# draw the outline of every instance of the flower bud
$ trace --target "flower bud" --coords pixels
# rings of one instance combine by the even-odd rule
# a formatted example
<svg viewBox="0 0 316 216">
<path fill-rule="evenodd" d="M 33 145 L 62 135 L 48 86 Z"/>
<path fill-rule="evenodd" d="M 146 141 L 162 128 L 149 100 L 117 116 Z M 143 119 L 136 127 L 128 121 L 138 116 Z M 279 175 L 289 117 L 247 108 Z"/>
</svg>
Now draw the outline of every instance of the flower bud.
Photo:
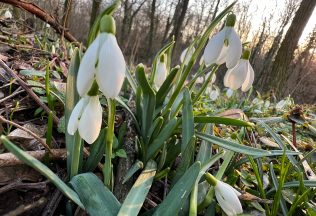
<svg viewBox="0 0 316 216">
<path fill-rule="evenodd" d="M 107 33 L 111 33 L 115 35 L 116 33 L 116 28 L 115 21 L 113 17 L 109 15 L 104 15 L 101 20 L 100 23 L 100 31 L 103 32 Z"/>
<path fill-rule="evenodd" d="M 236 15 L 235 14 L 231 14 L 227 16 L 226 23 L 225 25 L 230 27 L 234 27 L 236 20 Z"/>
</svg>

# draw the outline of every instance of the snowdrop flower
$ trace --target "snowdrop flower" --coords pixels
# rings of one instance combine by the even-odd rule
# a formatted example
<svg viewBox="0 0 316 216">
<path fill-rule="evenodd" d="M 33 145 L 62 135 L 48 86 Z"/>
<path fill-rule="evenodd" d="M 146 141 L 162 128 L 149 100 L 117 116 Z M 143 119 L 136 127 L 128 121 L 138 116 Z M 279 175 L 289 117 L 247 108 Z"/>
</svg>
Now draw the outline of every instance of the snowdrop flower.
<svg viewBox="0 0 316 216">
<path fill-rule="evenodd" d="M 228 184 L 224 182 L 218 180 L 213 176 L 206 172 L 205 176 L 206 180 L 212 185 L 214 186 L 215 190 L 215 195 L 218 202 L 223 211 L 229 216 L 234 216 L 243 212 L 242 206 L 239 200 L 238 196 L 242 194 Z"/>
<path fill-rule="evenodd" d="M 267 99 L 264 103 L 264 107 L 267 109 L 268 109 L 270 105 L 270 101 L 268 100 Z"/>
<path fill-rule="evenodd" d="M 242 44 L 239 37 L 234 28 L 236 17 L 234 14 L 230 14 L 227 18 L 225 27 L 221 31 L 216 34 L 209 40 L 207 45 L 204 51 L 203 58 L 206 65 L 210 65 L 216 63 L 214 64 L 220 65 L 226 62 L 226 67 L 230 69 L 234 67 L 237 63 L 242 53 Z"/>
<path fill-rule="evenodd" d="M 219 91 L 215 90 L 212 90 L 209 95 L 209 97 L 211 101 L 215 101 L 217 99 L 219 95 Z"/>
<path fill-rule="evenodd" d="M 232 89 L 228 88 L 226 91 L 226 96 L 229 98 L 233 95 L 234 91 Z"/>
<path fill-rule="evenodd" d="M 95 79 L 103 94 L 108 98 L 113 99 L 118 96 L 125 78 L 125 62 L 124 57 L 121 50 L 118 45 L 115 35 L 115 22 L 112 16 L 107 15 L 102 18 L 100 27 L 101 33 L 97 37 L 92 43 L 87 50 L 81 61 L 78 73 L 77 82 L 77 89 L 80 96 L 83 96 L 88 93 Z"/>
<path fill-rule="evenodd" d="M 181 54 L 180 59 L 181 63 L 184 63 L 186 65 L 188 64 L 191 58 L 195 51 L 195 48 L 193 47 L 189 48 L 191 47 L 187 47 Z"/>
<path fill-rule="evenodd" d="M 253 83 L 254 79 L 254 72 L 252 67 L 249 62 L 250 53 L 247 49 L 243 54 L 242 58 L 238 61 L 238 63 L 234 68 L 228 69 L 228 70 L 225 75 L 224 80 L 224 85 L 234 90 L 235 90 L 241 87 L 241 90 L 244 92 L 248 91 L 251 87 Z"/>
<path fill-rule="evenodd" d="M 276 109 L 281 110 L 287 105 L 287 104 L 286 100 L 283 100 L 279 101 L 276 105 Z"/>
<path fill-rule="evenodd" d="M 49 25 L 51 24 L 46 23 L 45 27 L 48 28 L 52 27 Z"/>
<path fill-rule="evenodd" d="M 99 97 L 97 96 L 86 96 L 80 99 L 73 110 L 69 119 L 67 130 L 70 135 L 74 135 L 77 130 L 79 131 L 80 137 L 84 139 L 87 143 L 92 144 L 97 138 L 100 132 L 102 121 L 102 109 L 101 105 L 99 101 Z"/>
<path fill-rule="evenodd" d="M 7 19 L 12 19 L 12 15 L 10 11 L 8 10 L 7 9 L 4 15 L 4 18 Z"/>
<path fill-rule="evenodd" d="M 204 81 L 204 77 L 202 76 L 198 77 L 196 80 L 196 84 L 202 84 Z"/>
<path fill-rule="evenodd" d="M 154 82 L 157 88 L 160 88 L 165 80 L 167 76 L 167 69 L 165 59 L 165 55 L 162 55 L 159 60 L 156 67 L 156 70 L 154 78 Z"/>
</svg>

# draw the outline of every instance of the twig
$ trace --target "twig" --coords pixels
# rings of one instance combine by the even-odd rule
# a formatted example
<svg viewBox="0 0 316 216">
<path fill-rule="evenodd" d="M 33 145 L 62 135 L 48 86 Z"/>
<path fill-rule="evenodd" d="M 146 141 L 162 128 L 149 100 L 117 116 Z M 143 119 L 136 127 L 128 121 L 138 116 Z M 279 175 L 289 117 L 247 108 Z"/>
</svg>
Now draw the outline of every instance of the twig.
<svg viewBox="0 0 316 216">
<path fill-rule="evenodd" d="M 42 216 L 50 216 L 54 215 L 55 212 L 60 202 L 63 195 L 60 191 L 61 190 L 55 189 L 55 192 L 54 190 L 53 194 L 47 204 L 46 204 L 45 208 L 42 213 Z"/>
<path fill-rule="evenodd" d="M 17 208 L 16 209 L 5 214 L 4 216 L 13 216 L 20 215 L 34 208 L 37 208 L 43 205 L 47 202 L 47 199 L 44 197 L 43 197 L 38 200 L 30 204 L 26 205 L 23 204 L 21 205 Z"/>
<path fill-rule="evenodd" d="M 45 189 L 47 184 L 49 181 L 40 182 L 36 183 L 24 183 L 19 179 L 15 181 L 0 188 L 0 194 L 1 194 L 14 189 L 14 190 L 21 189 L 34 189 L 43 190 Z"/>
<path fill-rule="evenodd" d="M 16 79 L 16 80 L 22 87 L 37 103 L 40 106 L 48 113 L 52 112 L 40 99 L 28 86 L 16 73 L 12 70 L 0 59 L 0 65 L 11 77 Z M 59 119 L 54 113 L 52 114 L 54 123 L 58 124 L 59 120 Z"/>
<path fill-rule="evenodd" d="M 1 154 L 0 155 L 0 168 L 3 167 L 18 165 L 25 164 L 17 158 L 14 154 L 10 153 L 3 153 Z M 51 152 L 50 159 L 53 160 L 65 160 L 67 156 L 67 150 L 65 149 L 51 149 L 52 154 Z M 43 160 L 47 153 L 45 150 L 38 150 L 36 151 L 26 151 L 26 153 L 38 160 Z"/>
<path fill-rule="evenodd" d="M 13 125 L 13 126 L 18 128 L 28 133 L 41 143 L 45 149 L 51 153 L 52 153 L 51 149 L 50 148 L 40 137 L 30 130 L 21 126 L 18 124 L 12 121 L 8 120 L 4 118 L 0 115 L 0 123 L 2 122 Z"/>
<path fill-rule="evenodd" d="M 8 96 L 0 100 L 0 104 L 13 97 L 25 91 L 24 89 L 20 90 L 21 88 L 20 86 L 18 89 Z"/>
<path fill-rule="evenodd" d="M 1 0 L 1 2 L 13 5 L 13 6 L 18 7 L 27 11 L 39 18 L 45 22 L 49 24 L 60 34 L 62 33 L 63 29 L 64 29 L 62 25 L 60 25 L 57 19 L 51 15 L 46 11 L 34 4 L 26 1 L 18 0 Z M 81 45 L 80 44 L 76 38 L 68 31 L 65 31 L 64 34 L 65 37 L 68 41 L 73 42 L 79 45 Z"/>
</svg>

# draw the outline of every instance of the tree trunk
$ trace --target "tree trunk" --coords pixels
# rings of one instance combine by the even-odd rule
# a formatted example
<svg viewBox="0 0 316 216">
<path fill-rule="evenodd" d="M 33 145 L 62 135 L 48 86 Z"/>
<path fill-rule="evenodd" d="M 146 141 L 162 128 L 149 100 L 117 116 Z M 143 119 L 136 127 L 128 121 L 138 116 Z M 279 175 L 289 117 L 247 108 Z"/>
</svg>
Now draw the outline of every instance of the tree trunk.
<svg viewBox="0 0 316 216">
<path fill-rule="evenodd" d="M 90 21 L 90 30 L 92 26 L 95 21 L 96 18 L 99 13 L 100 7 L 102 0 L 93 0 L 91 12 Z"/>
<path fill-rule="evenodd" d="M 154 34 L 155 14 L 156 6 L 156 0 L 152 0 L 151 8 L 150 19 L 150 27 L 149 32 L 148 47 L 147 51 L 149 55 L 150 57 L 151 55 L 152 46 Z"/>
<path fill-rule="evenodd" d="M 284 86 L 288 72 L 287 70 L 293 58 L 293 55 L 298 43 L 300 37 L 313 11 L 316 4 L 316 0 L 303 0 L 300 5 L 299 9 L 298 9 L 290 26 L 284 38 L 278 51 L 274 61 L 272 67 L 265 76 L 265 80 L 261 84 L 263 90 L 267 91 L 271 89 L 275 90 L 278 96 L 282 96 Z"/>
</svg>

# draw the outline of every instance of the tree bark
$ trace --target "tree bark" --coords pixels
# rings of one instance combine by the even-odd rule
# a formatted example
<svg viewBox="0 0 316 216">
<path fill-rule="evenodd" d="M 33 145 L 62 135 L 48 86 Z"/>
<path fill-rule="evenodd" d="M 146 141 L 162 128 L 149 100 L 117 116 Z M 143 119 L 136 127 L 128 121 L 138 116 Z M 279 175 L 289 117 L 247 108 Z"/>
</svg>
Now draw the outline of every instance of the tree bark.
<svg viewBox="0 0 316 216">
<path fill-rule="evenodd" d="M 314 9 L 316 4 L 316 0 L 303 0 L 300 5 L 288 30 L 284 38 L 273 62 L 272 69 L 265 75 L 266 79 L 261 84 L 263 90 L 266 91 L 271 89 L 275 90 L 275 91 L 278 96 L 282 96 L 284 88 L 283 88 L 286 81 L 286 77 L 289 75 L 287 70 L 290 64 L 293 59 L 294 52 L 297 47 L 298 42 L 307 23 Z"/>
<path fill-rule="evenodd" d="M 177 5 L 173 21 L 174 21 L 174 26 L 173 30 L 170 35 L 169 37 L 170 39 L 173 35 L 174 36 L 176 44 L 180 37 L 180 32 L 188 7 L 189 0 L 179 0 L 178 5 Z"/>
<path fill-rule="evenodd" d="M 150 27 L 149 32 L 148 47 L 147 51 L 150 56 L 151 56 L 152 45 L 153 41 L 154 33 L 155 15 L 156 5 L 156 0 L 152 0 L 151 8 L 150 19 Z"/>
<path fill-rule="evenodd" d="M 90 30 L 92 26 L 95 21 L 96 18 L 100 10 L 100 7 L 102 0 L 93 0 L 91 12 L 90 21 Z"/>
</svg>

